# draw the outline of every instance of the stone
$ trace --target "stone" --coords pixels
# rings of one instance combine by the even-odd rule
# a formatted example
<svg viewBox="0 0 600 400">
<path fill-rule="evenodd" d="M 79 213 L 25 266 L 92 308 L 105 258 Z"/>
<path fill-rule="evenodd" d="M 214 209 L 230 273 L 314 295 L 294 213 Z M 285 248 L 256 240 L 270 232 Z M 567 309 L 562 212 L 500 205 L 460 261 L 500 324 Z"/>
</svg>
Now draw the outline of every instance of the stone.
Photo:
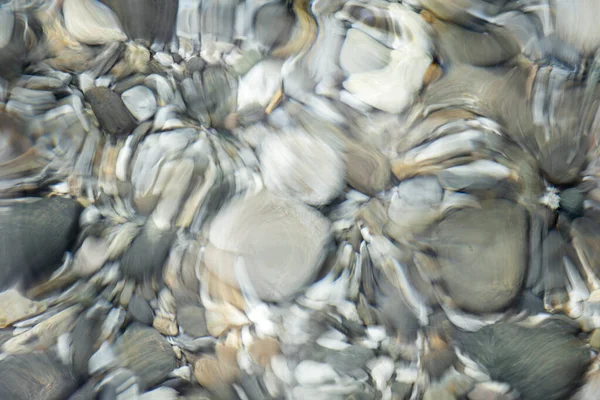
<svg viewBox="0 0 600 400">
<path fill-rule="evenodd" d="M 0 398 L 7 399 L 24 399 L 51 400 L 68 398 L 77 388 L 77 382 L 74 376 L 69 372 L 68 368 L 55 359 L 48 353 L 32 353 L 8 357 L 0 362 Z"/>
<path fill-rule="evenodd" d="M 423 369 L 428 373 L 431 379 L 435 380 L 439 380 L 447 370 L 457 362 L 457 358 L 455 352 L 451 349 L 448 348 L 440 350 L 434 350 L 424 355 L 422 358 Z"/>
<path fill-rule="evenodd" d="M 493 380 L 507 383 L 519 392 L 523 398 L 534 400 L 556 400 L 566 398 L 578 387 L 590 361 L 589 351 L 575 336 L 552 327 L 544 328 L 529 328 L 507 323 L 497 323 L 472 333 L 459 331 L 455 334 L 458 347 L 470 357 L 485 367 Z"/>
<path fill-rule="evenodd" d="M 152 326 L 159 332 L 164 335 L 169 336 L 176 336 L 178 333 L 178 327 L 176 323 L 165 318 L 157 317 L 153 320 Z"/>
<path fill-rule="evenodd" d="M 110 134 L 118 136 L 125 136 L 131 134 L 137 125 L 136 121 L 132 114 L 128 110 L 120 96 L 110 89 L 103 87 L 95 87 L 86 92 L 86 99 L 89 103 L 101 127 Z"/>
<path fill-rule="evenodd" d="M 511 202 L 499 200 L 490 202 L 480 209 L 470 208 L 457 210 L 450 213 L 433 229 L 434 248 L 437 253 L 441 269 L 442 278 L 452 299 L 461 307 L 468 311 L 482 313 L 497 311 L 509 305 L 519 295 L 527 267 L 527 212 L 521 207 Z"/>
<path fill-rule="evenodd" d="M 392 395 L 392 400 L 408 400 L 412 392 L 412 385 L 408 383 L 396 381 L 392 383 L 391 387 Z"/>
<path fill-rule="evenodd" d="M 595 329 L 590 336 L 589 341 L 590 347 L 596 351 L 600 351 L 600 329 Z"/>
<path fill-rule="evenodd" d="M 182 330 L 186 335 L 194 337 L 201 337 L 208 336 L 208 332 L 204 312 L 206 311 L 202 307 L 190 305 L 187 305 L 177 308 L 177 320 Z"/>
<path fill-rule="evenodd" d="M 259 297 L 267 301 L 279 301 L 292 295 L 313 279 L 325 257 L 324 249 L 329 240 L 329 222 L 319 213 L 296 200 L 282 198 L 264 190 L 248 198 L 234 200 L 229 206 L 223 207 L 211 224 L 209 235 L 210 243 L 207 247 L 204 255 L 207 268 L 227 284 L 239 287 L 237 267 L 244 269 L 249 280 L 246 284 L 251 284 Z"/>
<path fill-rule="evenodd" d="M 456 400 L 456 397 L 454 396 L 445 389 L 443 387 L 431 386 L 424 392 L 423 400 Z"/>
<path fill-rule="evenodd" d="M 115 41 L 125 41 L 127 37 L 122 30 L 117 16 L 107 7 L 98 1 L 92 0 L 64 0 L 63 5 L 63 13 L 65 22 L 65 26 L 69 32 L 79 42 L 90 45 L 97 45 L 104 44 Z"/>
<path fill-rule="evenodd" d="M 24 296 L 15 289 L 10 289 L 0 294 L 0 303 L 2 306 L 0 309 L 0 328 L 4 328 L 8 327 L 17 321 L 36 315 L 45 311 L 47 307 L 45 303 L 32 301 Z"/>
<path fill-rule="evenodd" d="M 290 134 L 284 134 L 270 135 L 262 141 L 260 154 L 261 168 L 266 187 L 274 192 L 278 192 L 286 196 L 299 199 L 310 205 L 324 205 L 330 202 L 342 191 L 344 186 L 345 167 L 340 155 L 328 144 L 303 132 L 294 132 Z"/>
<path fill-rule="evenodd" d="M 279 341 L 273 338 L 264 338 L 255 340 L 249 345 L 248 351 L 250 355 L 254 362 L 264 368 L 270 363 L 271 358 L 280 353 L 280 345 Z"/>
<path fill-rule="evenodd" d="M 136 86 L 126 91 L 120 96 L 123 102 L 131 114 L 140 122 L 144 121 L 152 117 L 156 111 L 157 107 L 157 102 L 153 92 L 148 88 L 144 86 Z"/>
<path fill-rule="evenodd" d="M 391 177 L 391 166 L 389 161 L 382 153 L 368 145 L 356 144 L 352 143 L 347 146 L 346 156 L 347 180 L 349 185 L 367 195 L 374 196 L 388 187 Z"/>
<path fill-rule="evenodd" d="M 134 319 L 143 324 L 148 325 L 152 325 L 154 318 L 154 313 L 148 302 L 142 297 L 134 293 L 128 305 L 128 309 L 134 318 Z"/>
<path fill-rule="evenodd" d="M 132 371 L 137 375 L 141 388 L 149 388 L 163 381 L 167 376 L 176 366 L 176 357 L 171 347 L 164 337 L 154 329 L 137 324 L 134 324 L 129 327 L 119 339 L 117 346 L 119 351 L 120 358 L 124 366 Z"/>
<path fill-rule="evenodd" d="M 28 284 L 52 273 L 61 263 L 65 253 L 71 246 L 77 234 L 79 217 L 82 208 L 76 201 L 69 198 L 52 197 L 24 202 L 16 202 L 10 205 L 0 207 L 0 258 L 2 262 L 0 269 L 0 288 L 5 288 L 18 281 L 23 281 Z"/>
</svg>

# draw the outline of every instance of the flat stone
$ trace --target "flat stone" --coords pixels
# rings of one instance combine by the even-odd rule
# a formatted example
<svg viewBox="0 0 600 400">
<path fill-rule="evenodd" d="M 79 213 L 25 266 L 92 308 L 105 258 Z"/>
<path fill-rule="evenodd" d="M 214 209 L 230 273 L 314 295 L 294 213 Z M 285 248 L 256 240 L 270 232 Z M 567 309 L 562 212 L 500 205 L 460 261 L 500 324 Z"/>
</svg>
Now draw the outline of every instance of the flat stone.
<svg viewBox="0 0 600 400">
<path fill-rule="evenodd" d="M 120 338 L 118 343 L 118 347 L 120 358 L 124 366 L 134 372 L 139 379 L 141 388 L 149 388 L 163 381 L 167 376 L 176 366 L 176 357 L 171 347 L 164 337 L 154 329 L 137 324 L 129 327 Z"/>
<path fill-rule="evenodd" d="M 360 30 L 352 28 L 348 30 L 340 54 L 340 66 L 345 72 L 350 74 L 382 69 L 390 62 L 390 56 L 391 50 Z"/>
<path fill-rule="evenodd" d="M 522 207 L 507 201 L 492 201 L 481 209 L 470 208 L 457 210 L 450 213 L 433 229 L 434 247 L 437 253 L 443 279 L 450 295 L 458 305 L 468 311 L 481 313 L 497 311 L 509 305 L 520 292 L 527 266 L 527 213 Z"/>
</svg>

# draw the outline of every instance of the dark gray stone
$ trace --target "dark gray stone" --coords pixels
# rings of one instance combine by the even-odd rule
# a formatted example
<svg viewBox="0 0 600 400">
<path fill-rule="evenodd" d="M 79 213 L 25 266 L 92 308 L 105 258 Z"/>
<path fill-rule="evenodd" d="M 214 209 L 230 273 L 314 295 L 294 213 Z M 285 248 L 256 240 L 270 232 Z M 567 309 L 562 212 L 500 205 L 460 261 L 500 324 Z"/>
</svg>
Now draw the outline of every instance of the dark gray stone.
<svg viewBox="0 0 600 400">
<path fill-rule="evenodd" d="M 579 386 L 590 360 L 590 354 L 581 341 L 562 330 L 557 330 L 552 327 L 526 328 L 506 322 L 484 327 L 476 333 L 458 332 L 456 335 L 458 347 L 488 370 L 493 380 L 506 382 L 519 391 L 522 398 L 530 400 L 553 400 L 566 399 Z"/>
<path fill-rule="evenodd" d="M 143 298 L 134 293 L 131 299 L 128 306 L 128 310 L 132 315 L 135 320 L 143 324 L 148 325 L 152 325 L 154 317 L 154 314 L 152 309 L 148 302 Z"/>
<path fill-rule="evenodd" d="M 47 353 L 30 353 L 10 357 L 0 362 L 0 399 L 9 399 L 48 400 L 58 400 L 68 398 L 76 389 L 77 383 L 75 378 L 66 367 Z"/>
<path fill-rule="evenodd" d="M 139 379 L 142 389 L 147 389 L 163 381 L 167 376 L 176 366 L 176 358 L 171 347 L 164 337 L 154 329 L 142 325 L 134 324 L 127 329 L 121 337 L 118 343 L 119 354 L 124 366 L 134 372 Z"/>
<path fill-rule="evenodd" d="M 110 134 L 118 136 L 130 135 L 137 125 L 136 120 L 129 111 L 118 94 L 107 88 L 103 87 L 95 87 L 86 92 L 86 99 L 89 103 L 101 127 Z"/>
<path fill-rule="evenodd" d="M 61 263 L 65 253 L 71 246 L 78 232 L 79 218 L 82 208 L 75 200 L 59 197 L 51 197 L 28 203 L 18 202 L 6 207 L 0 207 L 0 258 L 2 262 L 0 266 L 0 288 L 5 288 L 18 281 L 24 281 L 29 284 L 52 273 Z"/>
</svg>

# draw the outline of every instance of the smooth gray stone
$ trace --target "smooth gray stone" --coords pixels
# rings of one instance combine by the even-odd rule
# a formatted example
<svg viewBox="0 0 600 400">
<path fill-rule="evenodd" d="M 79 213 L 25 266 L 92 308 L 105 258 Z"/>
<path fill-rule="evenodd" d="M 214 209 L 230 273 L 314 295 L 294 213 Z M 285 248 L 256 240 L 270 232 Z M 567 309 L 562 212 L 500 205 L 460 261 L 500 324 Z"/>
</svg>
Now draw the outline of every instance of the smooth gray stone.
<svg viewBox="0 0 600 400">
<path fill-rule="evenodd" d="M 131 245 L 126 251 L 120 263 L 123 273 L 127 276 L 139 281 L 147 281 L 153 278 L 161 278 L 164 264 L 168 256 L 172 243 L 175 238 L 175 233 L 171 231 L 165 231 L 159 230 L 150 220 L 144 227 L 140 233 L 133 241 Z"/>
<path fill-rule="evenodd" d="M 433 380 L 439 380 L 449 368 L 453 366 L 458 360 L 454 350 L 450 349 L 445 349 L 441 350 L 434 350 L 424 355 L 422 359 L 423 368 Z"/>
<path fill-rule="evenodd" d="M 520 293 L 527 268 L 527 243 L 528 213 L 521 207 L 505 200 L 497 200 L 484 205 L 481 209 L 470 208 L 457 210 L 450 213 L 433 229 L 433 243 L 441 268 L 442 278 L 450 295 L 460 307 L 471 312 L 481 313 L 497 311 L 509 305 Z"/>
<path fill-rule="evenodd" d="M 193 337 L 203 337 L 208 335 L 205 316 L 205 310 L 201 307 L 190 305 L 185 305 L 177 308 L 177 321 L 186 335 Z"/>
<path fill-rule="evenodd" d="M 493 381 L 506 382 L 519 392 L 522 398 L 530 400 L 553 400 L 566 399 L 579 386 L 590 360 L 590 355 L 584 344 L 575 337 L 562 331 L 551 328 L 527 328 L 505 322 L 485 327 L 477 332 L 457 332 L 456 337 L 458 347 L 488 370 Z"/>
<path fill-rule="evenodd" d="M 147 389 L 163 381 L 167 376 L 176 366 L 176 358 L 171 347 L 164 337 L 154 329 L 142 325 L 134 324 L 127 329 L 120 338 L 118 344 L 119 354 L 124 366 L 134 372 L 137 377 L 139 378 L 141 389 Z"/>
<path fill-rule="evenodd" d="M 1 12 L 5 13 L 4 18 L 13 18 L 13 27 L 9 42 L 4 47 L 0 48 L 0 78 L 11 80 L 18 78 L 21 74 L 27 57 L 27 48 L 25 40 L 25 34 L 26 28 L 24 18 L 15 18 L 12 12 L 7 10 Z"/>
<path fill-rule="evenodd" d="M 56 400 L 68 398 L 75 390 L 77 386 L 76 379 L 66 367 L 47 353 L 31 353 L 11 356 L 4 360 L 0 361 L 0 399 Z"/>
<path fill-rule="evenodd" d="M 265 4 L 256 10 L 253 20 L 253 28 L 256 39 L 269 50 L 287 43 L 291 37 L 291 33 L 294 25 L 294 18 L 293 14 L 283 2 L 273 1 Z"/>
<path fill-rule="evenodd" d="M 136 294 L 134 294 L 131 299 L 128 306 L 128 310 L 132 315 L 134 319 L 143 324 L 151 326 L 153 322 L 154 316 L 153 310 L 149 304 L 145 299 L 141 297 Z"/>
<path fill-rule="evenodd" d="M 325 358 L 325 362 L 330 365 L 339 373 L 349 373 L 357 369 L 363 368 L 367 361 L 375 357 L 374 351 L 358 345 L 353 345 L 342 350 L 329 353 Z"/>
<path fill-rule="evenodd" d="M 106 313 L 99 310 L 96 310 L 93 315 L 89 317 L 84 313 L 79 316 L 75 324 L 72 334 L 72 336 L 73 370 L 82 380 L 88 377 L 88 363 L 91 356 L 95 353 L 99 346 L 98 340 L 101 334 Z"/>
<path fill-rule="evenodd" d="M 407 400 L 409 399 L 412 392 L 412 385 L 407 383 L 401 382 L 394 382 L 391 387 L 392 391 L 392 395 L 394 400 Z"/>
<path fill-rule="evenodd" d="M 72 199 L 59 197 L 50 197 L 31 202 L 16 202 L 7 207 L 0 206 L 0 258 L 2 262 L 0 266 L 0 288 L 5 288 L 16 282 L 22 281 L 29 284 L 52 273 L 61 263 L 65 253 L 71 246 L 78 232 L 79 218 L 82 208 L 79 203 Z"/>
<path fill-rule="evenodd" d="M 581 242 L 582 257 L 587 261 L 592 269 L 597 275 L 600 274 L 600 224 L 590 218 L 582 217 L 573 221 L 571 231 L 571 235 L 576 238 Z"/>
</svg>

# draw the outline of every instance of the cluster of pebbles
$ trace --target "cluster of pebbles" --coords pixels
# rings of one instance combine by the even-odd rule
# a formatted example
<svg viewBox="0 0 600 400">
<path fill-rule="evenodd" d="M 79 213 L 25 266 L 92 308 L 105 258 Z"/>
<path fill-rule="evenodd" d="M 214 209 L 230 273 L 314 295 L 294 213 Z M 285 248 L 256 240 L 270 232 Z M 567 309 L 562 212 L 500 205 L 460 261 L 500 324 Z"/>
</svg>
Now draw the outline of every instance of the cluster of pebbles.
<svg viewBox="0 0 600 400">
<path fill-rule="evenodd" d="M 600 117 L 600 32 L 597 28 L 598 0 L 252 0 L 11 0 L 0 5 L 0 399 L 135 399 L 486 400 L 593 400 L 600 394 Z"/>
</svg>

